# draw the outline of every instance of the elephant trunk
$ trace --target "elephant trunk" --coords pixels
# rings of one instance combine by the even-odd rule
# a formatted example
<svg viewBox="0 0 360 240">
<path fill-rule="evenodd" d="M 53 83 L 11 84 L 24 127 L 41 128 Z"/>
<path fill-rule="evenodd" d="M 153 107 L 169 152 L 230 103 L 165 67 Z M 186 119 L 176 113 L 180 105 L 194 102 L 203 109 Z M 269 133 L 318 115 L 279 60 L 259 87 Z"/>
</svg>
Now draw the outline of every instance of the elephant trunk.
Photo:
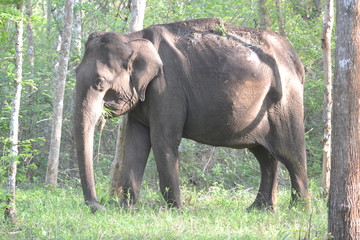
<svg viewBox="0 0 360 240">
<path fill-rule="evenodd" d="M 90 88 L 85 94 L 83 89 L 77 89 L 77 95 L 74 118 L 75 136 L 77 155 L 81 183 L 85 201 L 91 208 L 93 212 L 104 208 L 97 202 L 93 169 L 93 149 L 94 133 L 95 127 L 102 113 L 103 101 L 103 96 L 93 89 Z"/>
</svg>

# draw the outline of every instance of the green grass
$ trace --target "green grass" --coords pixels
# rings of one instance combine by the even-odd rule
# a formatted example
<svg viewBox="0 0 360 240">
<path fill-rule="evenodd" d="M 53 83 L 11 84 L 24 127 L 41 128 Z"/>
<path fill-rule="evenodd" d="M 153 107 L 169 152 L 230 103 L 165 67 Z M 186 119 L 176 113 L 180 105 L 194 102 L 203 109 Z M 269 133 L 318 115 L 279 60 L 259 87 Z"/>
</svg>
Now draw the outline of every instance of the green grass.
<svg viewBox="0 0 360 240">
<path fill-rule="evenodd" d="M 326 201 L 318 197 L 317 193 L 312 192 L 312 211 L 299 208 L 289 209 L 289 191 L 280 190 L 278 194 L 277 214 L 261 211 L 246 212 L 246 208 L 252 203 L 256 193 L 243 189 L 235 190 L 227 190 L 217 185 L 205 191 L 196 192 L 184 188 L 182 192 L 183 206 L 182 210 L 171 210 L 167 209 L 160 195 L 156 192 L 145 187 L 140 202 L 132 209 L 126 210 L 118 206 L 118 204 L 107 197 L 105 191 L 99 191 L 99 197 L 108 210 L 94 214 L 84 205 L 80 189 L 68 189 L 48 190 L 39 188 L 24 190 L 19 189 L 17 202 L 18 216 L 18 223 L 17 227 L 12 227 L 4 222 L 3 216 L 0 217 L 0 239 L 327 239 L 327 214 Z"/>
</svg>

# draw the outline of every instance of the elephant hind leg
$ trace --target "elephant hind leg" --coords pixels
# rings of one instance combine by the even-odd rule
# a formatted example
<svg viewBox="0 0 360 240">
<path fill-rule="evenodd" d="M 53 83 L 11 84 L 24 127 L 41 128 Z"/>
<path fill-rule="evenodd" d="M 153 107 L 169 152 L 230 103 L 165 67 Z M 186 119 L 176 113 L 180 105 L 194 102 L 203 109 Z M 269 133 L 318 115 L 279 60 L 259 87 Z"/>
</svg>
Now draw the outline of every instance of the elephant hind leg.
<svg viewBox="0 0 360 240">
<path fill-rule="evenodd" d="M 271 142 L 272 147 L 270 147 L 272 155 L 276 157 L 277 160 L 284 164 L 288 171 L 290 176 L 292 192 L 291 193 L 291 205 L 298 203 L 303 203 L 307 208 L 309 205 L 308 180 L 307 173 L 306 152 L 305 145 L 305 140 L 303 136 L 303 131 L 296 131 L 296 127 L 294 131 L 286 131 L 289 135 L 281 140 L 283 141 L 275 141 Z M 279 138 L 272 138 L 275 139 L 281 139 Z M 287 136 L 284 133 L 283 136 Z"/>
<path fill-rule="evenodd" d="M 288 163 L 285 164 L 286 168 L 288 169 L 291 180 L 291 188 L 292 186 L 291 199 L 290 206 L 301 204 L 308 208 L 310 207 L 308 188 L 307 175 L 306 164 L 299 163 L 297 162 L 296 164 Z"/>
<path fill-rule="evenodd" d="M 276 199 L 277 187 L 277 169 L 278 161 L 270 153 L 267 149 L 262 146 L 258 146 L 248 149 L 253 153 L 257 159 L 260 165 L 261 173 L 261 180 L 259 190 L 254 202 L 248 209 L 249 210 L 256 208 L 257 209 L 268 209 L 275 212 Z"/>
</svg>

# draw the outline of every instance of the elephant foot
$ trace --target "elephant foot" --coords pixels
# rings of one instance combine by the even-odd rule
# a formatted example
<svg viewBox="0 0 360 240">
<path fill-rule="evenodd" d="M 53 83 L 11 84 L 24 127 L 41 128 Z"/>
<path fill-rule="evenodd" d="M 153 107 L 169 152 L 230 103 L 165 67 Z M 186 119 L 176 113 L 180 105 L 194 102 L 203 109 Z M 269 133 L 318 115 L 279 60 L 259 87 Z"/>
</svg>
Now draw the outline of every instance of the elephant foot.
<svg viewBox="0 0 360 240">
<path fill-rule="evenodd" d="M 181 208 L 181 204 L 177 203 L 179 202 L 177 201 L 168 200 L 167 202 L 166 200 L 168 209 L 179 209 Z"/>
<path fill-rule="evenodd" d="M 127 210 L 131 209 L 134 205 L 132 202 L 127 199 L 120 199 L 119 201 L 119 205 L 123 208 Z"/>
<path fill-rule="evenodd" d="M 94 213 L 98 211 L 104 211 L 106 210 L 105 207 L 97 202 L 86 202 L 86 203 L 90 208 L 92 213 Z"/>
<path fill-rule="evenodd" d="M 132 209 L 134 205 L 135 205 L 137 201 L 135 200 L 137 199 L 132 196 L 134 195 L 124 195 L 119 198 L 119 202 L 120 206 L 128 210 Z"/>
<path fill-rule="evenodd" d="M 311 201 L 309 197 L 302 197 L 296 194 L 297 195 L 293 195 L 291 201 L 290 199 L 290 203 L 289 207 L 292 208 L 301 208 L 307 210 L 311 210 Z"/>
<path fill-rule="evenodd" d="M 256 199 L 247 209 L 248 213 L 249 212 L 255 209 L 259 210 L 263 210 L 268 211 L 274 213 L 276 212 L 276 209 L 274 205 L 268 202 L 264 199 Z"/>
</svg>

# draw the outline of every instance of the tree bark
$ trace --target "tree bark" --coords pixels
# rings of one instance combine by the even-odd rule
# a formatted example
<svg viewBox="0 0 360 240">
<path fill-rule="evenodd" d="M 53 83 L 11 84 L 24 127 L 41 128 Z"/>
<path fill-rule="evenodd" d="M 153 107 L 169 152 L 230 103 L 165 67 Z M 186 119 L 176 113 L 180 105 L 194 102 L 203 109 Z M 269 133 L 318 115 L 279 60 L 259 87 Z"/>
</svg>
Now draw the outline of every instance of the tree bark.
<svg viewBox="0 0 360 240">
<path fill-rule="evenodd" d="M 81 59 L 82 51 L 82 0 L 74 0 L 74 9 L 73 26 L 73 30 L 71 54 L 73 57 L 69 67 L 67 68 L 71 69 L 72 74 L 75 74 L 75 71 L 73 71 L 79 64 Z M 66 167 L 69 169 L 68 173 L 72 179 L 77 173 L 77 169 L 75 136 L 73 131 L 69 131 L 70 135 L 68 140 L 71 145 L 70 151 L 71 157 L 67 159 Z M 74 88 L 71 95 L 72 99 L 71 104 L 71 112 L 74 112 L 75 107 L 75 103 L 76 93 L 75 88 Z"/>
<path fill-rule="evenodd" d="M 54 108 L 53 113 L 53 121 L 51 137 L 50 149 L 48 161 L 47 168 L 45 183 L 55 188 L 57 185 L 58 171 L 60 148 L 61 137 L 62 119 L 64 96 L 66 78 L 68 62 L 68 58 L 70 49 L 72 29 L 74 0 L 67 0 L 65 7 L 65 18 L 64 27 L 62 33 L 62 40 L 59 60 L 59 64 L 57 78 L 56 82 L 55 95 L 53 105 Z"/>
<path fill-rule="evenodd" d="M 333 88 L 334 92 L 332 137 L 332 149 L 331 172 L 329 203 L 329 224 L 328 229 L 335 239 L 360 239 L 360 133 L 360 61 L 360 25 L 359 20 L 360 0 L 337 0 L 336 23 L 336 31 L 335 74 Z"/>
<path fill-rule="evenodd" d="M 260 23 L 260 27 L 261 29 L 270 30 L 270 26 L 271 22 L 270 21 L 270 17 L 268 7 L 266 1 L 268 0 L 259 0 L 258 3 L 259 17 Z"/>
<path fill-rule="evenodd" d="M 282 4 L 281 5 L 282 0 L 276 0 L 277 17 L 278 23 L 279 33 L 283 36 L 285 37 L 286 35 L 284 19 L 283 17 Z"/>
<path fill-rule="evenodd" d="M 33 70 L 35 58 L 34 59 L 35 54 L 34 39 L 32 18 L 32 0 L 27 0 L 26 9 L 26 13 L 28 20 L 26 25 L 27 41 L 28 42 L 27 55 L 28 61 L 31 68 L 32 75 L 34 70 Z"/>
<path fill-rule="evenodd" d="M 333 24 L 334 12 L 334 0 L 327 0 L 324 13 L 324 17 L 322 37 L 323 62 L 324 72 L 324 87 L 325 85 L 324 94 L 324 103 L 325 109 L 323 114 L 324 118 L 324 126 L 323 149 L 323 154 L 322 177 L 322 187 L 325 195 L 328 195 L 330 186 L 330 180 L 331 158 L 331 124 L 332 102 L 332 81 L 331 40 Z"/>
<path fill-rule="evenodd" d="M 52 17 L 53 7 L 52 0 L 48 0 L 47 3 L 47 11 L 46 15 L 47 21 L 46 30 L 47 34 L 51 35 L 51 27 Z"/>
<path fill-rule="evenodd" d="M 122 116 L 121 124 L 119 126 L 116 146 L 116 150 L 114 160 L 111 167 L 110 174 L 110 191 L 109 196 L 115 196 L 120 183 L 121 172 L 122 164 L 123 159 L 125 155 L 125 132 L 127 120 L 127 116 Z M 131 5 L 131 19 L 129 29 L 130 32 L 137 31 L 141 30 L 143 28 L 143 24 L 146 2 L 146 0 L 132 0 Z"/>
<path fill-rule="evenodd" d="M 82 42 L 81 44 L 82 35 L 81 16 L 82 15 L 81 8 L 82 0 L 75 0 L 74 18 L 73 35 L 73 41 L 74 51 L 77 56 L 78 56 L 77 59 L 80 59 L 81 54 Z M 75 65 L 76 64 L 77 65 L 79 61 L 76 61 Z"/>
<path fill-rule="evenodd" d="M 11 160 L 9 166 L 7 184 L 7 192 L 9 193 L 9 197 L 7 200 L 7 206 L 4 213 L 6 219 L 8 219 L 11 223 L 16 224 L 17 221 L 16 216 L 16 179 L 17 171 L 18 149 L 18 145 L 19 120 L 20 104 L 22 88 L 22 75 L 23 53 L 23 13 L 24 9 L 22 0 L 17 7 L 21 14 L 19 21 L 17 22 L 16 37 L 15 57 L 16 59 L 16 78 L 14 82 L 15 87 L 14 92 L 14 96 L 12 104 L 12 110 L 10 120 L 10 141 L 11 145 L 10 150 L 10 154 Z"/>
<path fill-rule="evenodd" d="M 146 0 L 132 0 L 131 3 L 131 19 L 129 28 L 130 32 L 138 31 L 143 29 L 143 25 L 145 9 L 146 5 Z"/>
<path fill-rule="evenodd" d="M 125 131 L 127 123 L 127 117 L 126 115 L 121 117 L 121 122 L 119 125 L 117 139 L 116 144 L 116 148 L 114 160 L 112 163 L 110 171 L 110 196 L 117 196 L 117 190 L 119 186 L 121 174 L 122 164 L 125 154 Z"/>
<path fill-rule="evenodd" d="M 314 11 L 317 12 L 317 13 L 319 16 L 322 12 L 322 1 L 320 0 L 313 0 L 314 7 Z"/>
<path fill-rule="evenodd" d="M 56 33 L 51 33 L 52 35 L 56 35 L 55 37 L 54 48 L 56 52 L 56 54 L 54 54 L 52 65 L 54 68 L 56 73 L 57 70 L 58 72 L 59 62 L 58 52 L 61 56 L 61 43 L 63 42 L 62 38 L 64 29 L 62 29 L 65 25 L 65 21 L 64 19 L 66 18 L 65 13 L 66 4 L 64 7 L 60 7 L 55 5 L 54 11 L 53 9 L 52 11 L 56 13 L 51 15 L 53 16 L 53 22 L 54 22 L 56 27 L 54 28 L 55 32 Z"/>
</svg>

